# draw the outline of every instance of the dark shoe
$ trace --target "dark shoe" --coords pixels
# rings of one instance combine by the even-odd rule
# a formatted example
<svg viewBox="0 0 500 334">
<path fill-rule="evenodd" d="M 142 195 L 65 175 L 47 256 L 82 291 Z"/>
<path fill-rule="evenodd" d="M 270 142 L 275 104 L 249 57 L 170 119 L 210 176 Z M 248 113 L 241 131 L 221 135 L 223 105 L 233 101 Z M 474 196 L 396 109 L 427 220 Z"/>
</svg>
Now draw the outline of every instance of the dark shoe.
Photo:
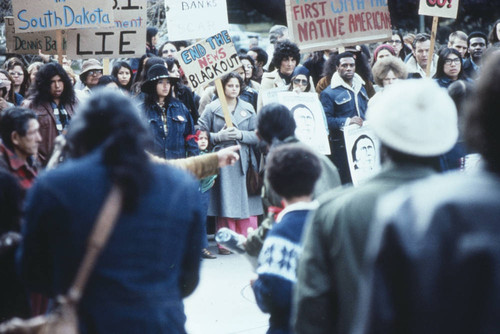
<svg viewBox="0 0 500 334">
<path fill-rule="evenodd" d="M 202 258 L 207 259 L 216 259 L 216 256 L 209 251 L 208 249 L 204 248 L 203 250 L 202 248 L 201 254 Z"/>
<path fill-rule="evenodd" d="M 227 249 L 223 248 L 218 248 L 218 253 L 221 255 L 229 255 L 233 253 Z"/>
</svg>

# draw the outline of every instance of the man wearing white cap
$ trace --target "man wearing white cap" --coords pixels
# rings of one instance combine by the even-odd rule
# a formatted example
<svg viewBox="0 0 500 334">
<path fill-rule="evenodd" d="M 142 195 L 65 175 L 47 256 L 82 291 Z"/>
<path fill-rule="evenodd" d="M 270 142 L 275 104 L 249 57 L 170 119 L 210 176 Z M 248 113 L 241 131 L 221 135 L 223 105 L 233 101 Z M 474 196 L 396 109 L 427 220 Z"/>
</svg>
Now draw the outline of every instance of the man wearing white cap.
<svg viewBox="0 0 500 334">
<path fill-rule="evenodd" d="M 305 233 L 303 251 L 298 270 L 298 280 L 294 302 L 294 328 L 297 333 L 348 333 L 353 324 L 363 257 L 365 251 L 375 205 L 381 196 L 403 185 L 429 176 L 436 172 L 440 155 L 450 150 L 456 142 L 458 136 L 456 107 L 446 92 L 429 79 L 402 81 L 388 87 L 378 103 L 367 110 L 367 118 L 381 143 L 383 168 L 381 172 L 358 187 L 345 187 L 339 190 L 333 190 L 319 199 L 320 206 L 312 218 Z"/>
<path fill-rule="evenodd" d="M 500 326 L 500 223 L 500 134 L 498 130 L 500 119 L 497 100 L 500 93 L 500 53 L 487 59 L 467 112 L 467 124 L 465 135 L 469 145 L 481 154 L 484 164 L 475 171 L 449 173 L 427 179 L 391 193 L 379 201 L 368 245 L 359 298 L 359 306 L 353 333 L 427 333 L 498 333 Z"/>
</svg>

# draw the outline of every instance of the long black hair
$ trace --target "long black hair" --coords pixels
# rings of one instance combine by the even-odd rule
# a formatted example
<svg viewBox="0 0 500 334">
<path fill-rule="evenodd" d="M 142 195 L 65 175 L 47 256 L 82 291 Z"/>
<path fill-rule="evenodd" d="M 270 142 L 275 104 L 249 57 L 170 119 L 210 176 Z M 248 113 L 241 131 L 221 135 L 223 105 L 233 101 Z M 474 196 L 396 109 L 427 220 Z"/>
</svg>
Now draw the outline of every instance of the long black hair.
<svg viewBox="0 0 500 334">
<path fill-rule="evenodd" d="M 19 94 L 25 97 L 28 91 L 30 83 L 30 79 L 29 74 L 24 64 L 20 59 L 16 57 L 12 57 L 5 62 L 4 67 L 7 71 L 13 70 L 15 66 L 20 66 L 23 72 L 23 81 L 20 88 Z M 11 89 L 14 89 L 13 85 Z"/>
<path fill-rule="evenodd" d="M 49 102 L 53 99 L 50 93 L 51 80 L 54 76 L 59 75 L 64 85 L 64 89 L 60 99 L 61 104 L 66 105 L 72 105 L 76 103 L 76 97 L 72 82 L 68 74 L 60 64 L 51 61 L 50 63 L 44 64 L 38 71 L 36 75 L 35 80 L 30 89 L 30 95 L 35 105 L 39 105 L 45 102 Z"/>
<path fill-rule="evenodd" d="M 123 89 L 129 92 L 130 92 L 132 86 L 133 80 L 133 71 L 130 65 L 125 61 L 119 61 L 114 64 L 111 74 L 114 77 L 118 79 L 118 73 L 122 67 L 127 69 L 130 73 L 130 77 L 129 81 L 126 86 L 122 86 L 118 81 L 118 86 Z"/>
<path fill-rule="evenodd" d="M 88 100 L 81 107 L 79 112 L 72 121 L 67 134 L 68 152 L 71 157 L 80 157 L 101 146 L 104 164 L 108 167 L 111 180 L 123 190 L 123 204 L 124 210 L 132 210 L 136 207 L 141 196 L 149 187 L 152 175 L 151 165 L 145 150 L 149 140 L 148 132 L 132 99 L 116 91 L 104 88 L 96 90 Z"/>
<path fill-rule="evenodd" d="M 438 78 L 436 79 L 445 78 L 449 76 L 444 72 L 445 61 L 447 57 L 451 54 L 453 54 L 457 56 L 460 61 L 460 70 L 458 74 L 458 78 L 459 80 L 463 80 L 467 78 L 467 77 L 464 72 L 461 55 L 459 51 L 453 48 L 443 48 L 439 53 L 439 57 L 438 59 L 436 72 L 433 78 Z"/>
</svg>

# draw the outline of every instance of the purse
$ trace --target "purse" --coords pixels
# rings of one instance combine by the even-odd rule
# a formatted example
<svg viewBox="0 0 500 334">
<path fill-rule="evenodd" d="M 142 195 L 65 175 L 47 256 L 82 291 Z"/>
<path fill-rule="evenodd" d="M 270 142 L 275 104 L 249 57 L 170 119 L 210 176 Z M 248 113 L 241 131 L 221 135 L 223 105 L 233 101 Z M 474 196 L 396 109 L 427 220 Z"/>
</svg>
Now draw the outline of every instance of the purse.
<svg viewBox="0 0 500 334">
<path fill-rule="evenodd" d="M 253 150 L 254 149 L 250 148 L 249 161 L 249 165 L 246 176 L 246 183 L 247 191 L 248 195 L 261 195 L 262 189 L 264 182 L 264 171 L 259 165 L 258 170 L 255 170 L 252 165 L 252 160 Z"/>
<path fill-rule="evenodd" d="M 88 241 L 86 252 L 78 270 L 74 281 L 66 295 L 56 297 L 57 306 L 48 314 L 24 320 L 19 318 L 14 318 L 5 322 L 0 325 L 0 334 L 79 334 L 79 329 L 77 307 L 82 295 L 84 288 L 92 270 L 101 251 L 107 242 L 121 210 L 122 198 L 122 192 L 117 186 L 113 186 L 101 209 Z"/>
</svg>

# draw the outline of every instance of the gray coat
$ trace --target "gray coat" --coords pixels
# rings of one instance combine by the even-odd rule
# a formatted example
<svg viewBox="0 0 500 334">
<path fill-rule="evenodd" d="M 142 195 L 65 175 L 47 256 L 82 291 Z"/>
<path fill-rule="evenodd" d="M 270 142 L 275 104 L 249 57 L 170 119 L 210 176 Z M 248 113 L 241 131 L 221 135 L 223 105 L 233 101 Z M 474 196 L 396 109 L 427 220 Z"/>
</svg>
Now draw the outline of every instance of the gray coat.
<svg viewBox="0 0 500 334">
<path fill-rule="evenodd" d="M 208 216 L 213 216 L 242 219 L 252 216 L 263 214 L 262 202 L 260 196 L 248 196 L 246 186 L 246 175 L 251 160 L 253 168 L 257 170 L 257 161 L 252 146 L 259 141 L 255 132 L 257 121 L 257 117 L 254 109 L 251 104 L 238 99 L 237 105 L 231 116 L 234 126 L 242 131 L 243 138 L 236 142 L 241 145 L 240 153 L 240 159 L 235 165 L 226 167 L 220 170 L 219 176 L 214 186 L 211 191 L 211 197 L 208 212 Z M 211 144 L 214 145 L 212 134 L 219 132 L 225 125 L 224 115 L 221 107 L 220 100 L 216 100 L 207 105 L 197 124 L 202 128 L 210 131 L 211 137 Z M 221 142 L 217 146 L 225 147 L 236 144 L 235 141 Z"/>
</svg>

